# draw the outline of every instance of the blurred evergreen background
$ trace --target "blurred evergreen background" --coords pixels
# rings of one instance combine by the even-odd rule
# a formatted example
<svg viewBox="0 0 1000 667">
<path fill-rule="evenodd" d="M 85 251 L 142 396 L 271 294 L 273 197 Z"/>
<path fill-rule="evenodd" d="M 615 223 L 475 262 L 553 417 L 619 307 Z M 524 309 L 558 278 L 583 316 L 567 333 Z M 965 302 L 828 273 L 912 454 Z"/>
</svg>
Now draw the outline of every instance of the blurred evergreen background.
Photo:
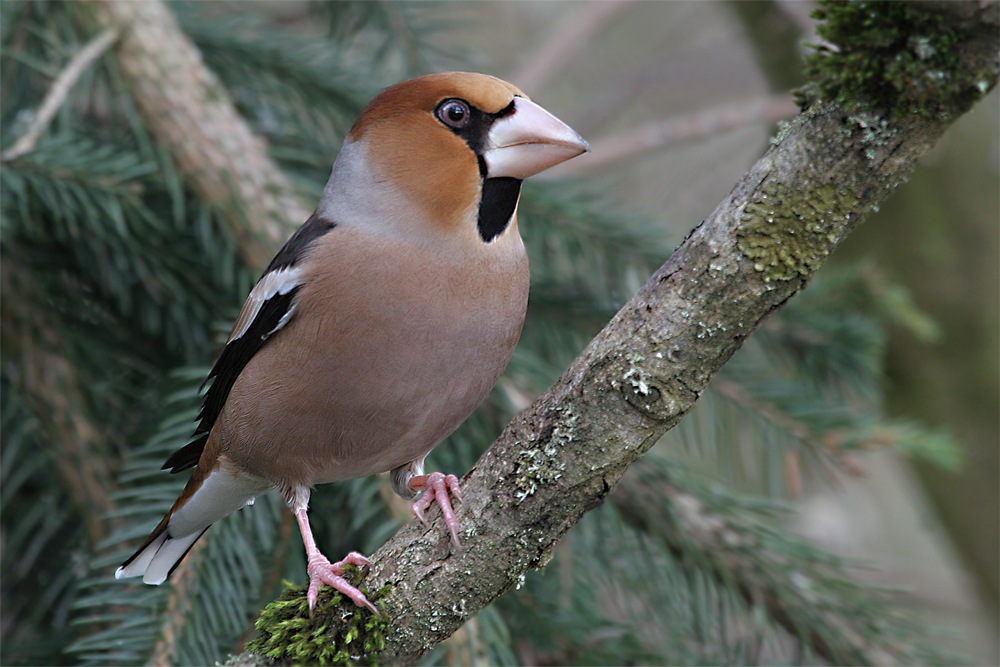
<svg viewBox="0 0 1000 667">
<path fill-rule="evenodd" d="M 767 323 L 721 373 L 694 411 L 630 472 L 608 502 L 570 531 L 544 573 L 536 572 L 425 659 L 438 664 L 737 664 L 787 662 L 951 662 L 997 663 L 999 323 L 998 98 L 996 90 L 955 125 L 899 191 L 859 229 L 810 287 Z M 159 471 L 160 463 L 190 435 L 199 386 L 260 267 L 247 260 L 239 202 L 208 202 L 168 143 L 157 139 L 113 45 L 86 69 L 33 149 L 4 163 L 0 175 L 2 326 L 0 662 L 7 664 L 211 664 L 242 648 L 257 611 L 281 589 L 281 580 L 305 581 L 300 543 L 288 512 L 272 497 L 214 526 L 169 585 L 154 588 L 112 580 L 113 569 L 160 518 L 185 480 Z M 776 121 L 791 110 L 784 91 L 800 83 L 801 41 L 814 40 L 806 2 L 648 3 L 621 1 L 483 3 L 239 2 L 170 3 L 170 10 L 308 209 L 318 198 L 343 134 L 365 103 L 385 85 L 428 71 L 469 68 L 509 79 L 588 138 L 596 151 L 525 187 L 520 216 L 532 263 L 532 295 L 523 340 L 502 382 L 477 414 L 431 456 L 431 466 L 463 474 L 516 411 L 544 389 L 691 228 L 703 219 L 766 148 Z M 24 135 L 56 75 L 100 31 L 92 3 L 0 2 L 2 151 Z M 379 478 L 321 487 L 312 512 L 325 552 L 373 551 L 407 518 Z M 742 547 L 706 539 L 684 520 L 693 503 L 743 541 Z"/>
</svg>

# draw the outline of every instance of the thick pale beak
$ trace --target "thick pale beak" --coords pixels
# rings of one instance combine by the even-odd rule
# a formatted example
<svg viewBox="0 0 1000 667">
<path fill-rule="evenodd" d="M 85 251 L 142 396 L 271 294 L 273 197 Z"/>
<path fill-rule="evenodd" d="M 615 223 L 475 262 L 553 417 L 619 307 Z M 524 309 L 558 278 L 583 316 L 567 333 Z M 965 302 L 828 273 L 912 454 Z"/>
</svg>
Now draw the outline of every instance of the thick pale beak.
<svg viewBox="0 0 1000 667">
<path fill-rule="evenodd" d="M 567 125 L 538 105 L 526 99 L 517 97 L 514 102 L 514 111 L 494 122 L 488 134 L 487 149 L 483 154 L 487 167 L 487 178 L 506 177 L 524 179 L 590 150 L 589 144 Z"/>
</svg>

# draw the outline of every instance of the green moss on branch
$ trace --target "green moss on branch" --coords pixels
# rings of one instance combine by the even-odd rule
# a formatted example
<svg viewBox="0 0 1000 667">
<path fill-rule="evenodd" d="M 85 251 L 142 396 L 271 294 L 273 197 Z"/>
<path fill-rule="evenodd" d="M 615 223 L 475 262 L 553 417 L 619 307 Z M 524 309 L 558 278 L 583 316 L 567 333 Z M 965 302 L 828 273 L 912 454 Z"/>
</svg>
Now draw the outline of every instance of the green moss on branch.
<svg viewBox="0 0 1000 667">
<path fill-rule="evenodd" d="M 811 16 L 824 22 L 817 26 L 817 34 L 833 46 L 809 45 L 816 51 L 805 59 L 805 70 L 819 94 L 853 108 L 877 107 L 894 110 L 897 114 L 916 113 L 921 115 L 962 112 L 989 90 L 996 77 L 995 62 L 984 63 L 982 67 L 963 67 L 962 45 L 969 36 L 948 22 L 946 15 L 911 2 L 823 0 Z"/>
<path fill-rule="evenodd" d="M 312 617 L 309 613 L 305 587 L 290 587 L 263 610 L 255 625 L 257 633 L 246 647 L 251 653 L 295 664 L 318 665 L 377 665 L 377 654 L 385 648 L 385 636 L 391 625 L 380 601 L 392 590 L 388 585 L 373 594 L 362 588 L 369 600 L 384 612 L 380 617 L 360 607 L 347 597 L 327 586 L 321 587 L 317 604 Z"/>
</svg>

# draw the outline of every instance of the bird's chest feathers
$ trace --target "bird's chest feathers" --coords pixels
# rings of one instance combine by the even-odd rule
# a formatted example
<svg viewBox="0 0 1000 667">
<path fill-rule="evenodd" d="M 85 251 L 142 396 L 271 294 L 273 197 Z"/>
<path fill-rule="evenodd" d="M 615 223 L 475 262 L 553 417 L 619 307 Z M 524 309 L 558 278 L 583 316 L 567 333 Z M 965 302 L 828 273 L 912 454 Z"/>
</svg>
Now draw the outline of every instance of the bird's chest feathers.
<svg viewBox="0 0 1000 667">
<path fill-rule="evenodd" d="M 527 259 L 515 227 L 488 248 L 406 246 L 388 237 L 357 244 L 351 265 L 337 276 L 326 273 L 305 286 L 300 297 L 305 304 L 310 298 L 338 304 L 336 308 L 325 308 L 313 334 L 322 337 L 334 350 L 342 341 L 357 344 L 364 339 L 389 347 L 381 354 L 418 355 L 434 353 L 439 356 L 450 354 L 455 357 L 506 355 L 519 334 L 526 307 L 528 283 Z M 420 360 L 410 360 L 411 366 Z"/>
<path fill-rule="evenodd" d="M 495 253 L 455 259 L 424 248 L 392 248 L 393 239 L 374 239 L 356 229 L 338 227 L 322 238 L 311 260 L 335 263 L 336 269 L 309 276 L 296 297 L 298 309 L 318 314 L 310 318 L 293 318 L 252 360 L 235 385 L 221 422 L 226 441 L 244 441 L 241 466 L 269 479 L 293 479 L 291 471 L 259 467 L 264 460 L 307 461 L 296 479 L 311 484 L 350 478 L 387 470 L 420 457 L 461 423 L 489 391 L 508 362 L 517 341 L 524 318 L 528 288 L 527 260 L 521 243 L 514 226 Z M 284 429 L 276 431 L 262 415 L 288 414 Z"/>
</svg>

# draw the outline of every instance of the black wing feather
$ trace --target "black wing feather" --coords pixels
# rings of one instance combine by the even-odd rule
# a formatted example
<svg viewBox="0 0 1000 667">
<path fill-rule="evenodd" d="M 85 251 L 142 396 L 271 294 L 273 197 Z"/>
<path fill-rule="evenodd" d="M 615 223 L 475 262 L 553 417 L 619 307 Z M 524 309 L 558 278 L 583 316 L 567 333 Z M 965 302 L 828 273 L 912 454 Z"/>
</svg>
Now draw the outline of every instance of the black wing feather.
<svg viewBox="0 0 1000 667">
<path fill-rule="evenodd" d="M 176 473 L 196 465 L 202 453 L 210 431 L 222 410 L 231 389 L 237 378 L 250 360 L 263 346 L 282 318 L 290 309 L 294 297 L 302 286 L 296 286 L 284 295 L 277 294 L 264 302 L 245 333 L 226 345 L 205 381 L 212 380 L 197 417 L 199 423 L 193 434 L 194 440 L 176 452 L 165 462 L 163 469 L 170 469 L 170 473 Z"/>
<path fill-rule="evenodd" d="M 271 272 L 292 266 L 300 260 L 315 240 L 328 232 L 335 226 L 334 222 L 318 216 L 314 213 L 288 240 L 278 252 L 265 270 L 263 276 Z"/>
<path fill-rule="evenodd" d="M 223 408 L 234 383 L 251 358 L 262 348 L 281 320 L 291 309 L 294 297 L 302 285 L 298 285 L 284 294 L 277 294 L 265 301 L 243 335 L 230 341 L 223 350 L 205 381 L 213 380 L 205 396 L 197 418 L 198 424 L 193 434 L 193 440 L 170 456 L 162 467 L 173 473 L 181 472 L 196 465 L 202 454 L 210 432 Z M 316 239 L 333 229 L 335 223 L 313 214 L 289 239 L 267 267 L 261 279 L 272 272 L 293 266 L 302 258 Z"/>
</svg>

